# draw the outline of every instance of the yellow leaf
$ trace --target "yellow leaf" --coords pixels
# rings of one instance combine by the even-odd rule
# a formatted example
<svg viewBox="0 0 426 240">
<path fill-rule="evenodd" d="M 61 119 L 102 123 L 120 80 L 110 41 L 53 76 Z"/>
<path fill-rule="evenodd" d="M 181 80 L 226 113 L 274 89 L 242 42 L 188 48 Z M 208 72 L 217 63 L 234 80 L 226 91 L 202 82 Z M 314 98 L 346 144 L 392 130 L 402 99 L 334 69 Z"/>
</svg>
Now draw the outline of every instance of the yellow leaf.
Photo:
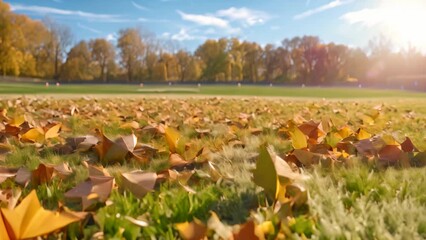
<svg viewBox="0 0 426 240">
<path fill-rule="evenodd" d="M 131 122 L 125 123 L 120 126 L 120 128 L 127 129 L 139 129 L 140 127 L 139 123 L 135 121 L 133 121 Z"/>
<path fill-rule="evenodd" d="M 382 140 L 387 144 L 385 145 L 390 145 L 399 146 L 400 144 L 395 140 L 393 136 L 389 135 L 384 135 L 383 137 L 382 135 Z"/>
<path fill-rule="evenodd" d="M 302 149 L 307 147 L 307 141 L 306 137 L 303 133 L 298 127 L 294 127 L 289 133 L 292 141 L 292 145 L 294 149 Z"/>
<path fill-rule="evenodd" d="M 275 200 L 277 197 L 279 190 L 279 181 L 274 162 L 266 146 L 267 145 L 262 145 L 259 151 L 259 155 L 258 159 L 256 163 L 256 168 L 253 173 L 254 182 L 259 186 L 263 188 L 267 195 Z"/>
<path fill-rule="evenodd" d="M 62 124 L 60 123 L 57 124 L 50 128 L 45 132 L 45 139 L 47 139 L 54 138 L 59 136 L 59 132 L 61 129 Z"/>
<path fill-rule="evenodd" d="M 13 126 L 18 127 L 25 122 L 25 116 L 23 115 L 18 115 L 16 114 L 9 122 L 10 125 Z"/>
<path fill-rule="evenodd" d="M 275 230 L 275 229 L 271 221 L 266 221 L 262 223 L 258 225 L 258 226 L 264 234 L 274 234 Z"/>
<path fill-rule="evenodd" d="M 352 128 L 351 130 L 348 126 L 344 126 L 346 127 L 342 127 L 338 132 L 338 133 L 342 139 L 346 138 L 353 134 Z"/>
<path fill-rule="evenodd" d="M 40 128 L 33 128 L 29 130 L 26 133 L 21 136 L 21 140 L 37 143 L 43 143 L 45 138 L 44 137 L 44 131 Z"/>
<path fill-rule="evenodd" d="M 179 133 L 174 129 L 169 127 L 168 126 L 165 130 L 165 134 L 166 140 L 169 146 L 169 149 L 171 153 L 177 153 L 178 151 L 178 147 L 179 141 L 181 137 Z"/>
<path fill-rule="evenodd" d="M 175 228 L 179 231 L 181 237 L 186 240 L 197 240 L 204 239 L 206 236 L 207 231 L 207 227 L 199 220 L 195 218 L 194 221 L 175 224 Z"/>
<path fill-rule="evenodd" d="M 5 224 L 1 215 L 0 213 L 0 239 L 5 240 L 9 240 L 10 238 L 6 228 Z"/>
<path fill-rule="evenodd" d="M 371 138 L 372 135 L 366 131 L 364 129 L 360 128 L 357 135 L 358 140 L 362 140 Z"/>
<path fill-rule="evenodd" d="M 364 125 L 374 125 L 374 119 L 372 117 L 365 115 L 364 115 L 360 118 L 362 118 L 362 121 Z"/>
<path fill-rule="evenodd" d="M 13 210 L 1 209 L 5 222 L 9 223 L 10 229 L 9 236 L 13 239 L 20 239 L 33 238 L 44 235 L 66 226 L 71 223 L 80 220 L 79 218 L 68 214 L 57 213 L 43 209 L 38 199 L 35 191 L 34 190 L 21 202 L 22 203 Z"/>
</svg>

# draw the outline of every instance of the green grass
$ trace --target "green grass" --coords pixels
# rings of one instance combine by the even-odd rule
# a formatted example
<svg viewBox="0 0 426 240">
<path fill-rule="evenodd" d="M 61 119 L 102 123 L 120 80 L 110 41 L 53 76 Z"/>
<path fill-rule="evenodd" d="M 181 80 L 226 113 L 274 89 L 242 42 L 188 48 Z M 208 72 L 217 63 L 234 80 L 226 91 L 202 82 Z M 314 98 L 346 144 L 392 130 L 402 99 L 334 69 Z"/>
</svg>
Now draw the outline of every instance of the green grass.
<svg viewBox="0 0 426 240">
<path fill-rule="evenodd" d="M 22 84 L 0 83 L 0 94 L 115 94 L 119 95 L 128 94 L 143 96 L 148 95 L 169 94 L 192 95 L 213 95 L 236 96 L 265 96 L 288 97 L 323 98 L 334 98 L 338 99 L 353 98 L 426 98 L 426 93 L 395 90 L 361 89 L 355 88 L 333 88 L 307 87 L 303 88 L 299 87 L 280 87 L 258 86 L 245 86 L 239 87 L 232 85 L 211 85 L 198 87 L 194 85 L 182 86 L 146 86 L 142 88 L 137 85 L 116 85 L 100 84 L 96 85 L 92 84 L 72 84 L 66 85 L 45 87 L 42 83 L 34 84 Z"/>
<path fill-rule="evenodd" d="M 318 218 L 317 238 L 322 239 L 426 239 L 426 233 L 426 187 L 422 182 L 426 181 L 426 169 L 408 169 L 402 170 L 388 169 L 382 172 L 376 172 L 364 166 L 359 166 L 349 169 L 342 169 L 332 172 L 318 168 L 312 171 L 312 178 L 309 182 L 308 187 L 310 191 L 310 205 L 313 212 Z"/>
</svg>

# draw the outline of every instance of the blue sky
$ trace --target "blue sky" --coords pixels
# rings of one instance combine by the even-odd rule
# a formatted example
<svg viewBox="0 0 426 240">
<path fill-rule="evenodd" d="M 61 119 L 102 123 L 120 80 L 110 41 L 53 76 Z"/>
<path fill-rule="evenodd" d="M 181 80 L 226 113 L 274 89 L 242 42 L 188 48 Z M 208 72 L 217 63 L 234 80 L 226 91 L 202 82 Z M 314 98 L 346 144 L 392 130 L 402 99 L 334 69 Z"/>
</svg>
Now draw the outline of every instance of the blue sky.
<svg viewBox="0 0 426 240">
<path fill-rule="evenodd" d="M 207 38 L 237 37 L 243 40 L 255 41 L 263 45 L 267 43 L 279 44 L 282 39 L 305 35 L 316 35 L 326 42 L 332 41 L 362 48 L 367 46 L 368 40 L 380 34 L 380 30 L 369 24 L 362 13 L 369 9 L 374 9 L 381 0 L 245 0 L 101 0 L 5 0 L 11 5 L 13 12 L 26 14 L 35 19 L 41 19 L 47 16 L 59 22 L 70 26 L 74 35 L 74 41 L 103 37 L 112 41 L 116 40 L 118 30 L 127 27 L 140 27 L 154 33 L 158 37 L 166 40 L 171 39 L 179 42 L 180 46 L 192 51 Z"/>
</svg>

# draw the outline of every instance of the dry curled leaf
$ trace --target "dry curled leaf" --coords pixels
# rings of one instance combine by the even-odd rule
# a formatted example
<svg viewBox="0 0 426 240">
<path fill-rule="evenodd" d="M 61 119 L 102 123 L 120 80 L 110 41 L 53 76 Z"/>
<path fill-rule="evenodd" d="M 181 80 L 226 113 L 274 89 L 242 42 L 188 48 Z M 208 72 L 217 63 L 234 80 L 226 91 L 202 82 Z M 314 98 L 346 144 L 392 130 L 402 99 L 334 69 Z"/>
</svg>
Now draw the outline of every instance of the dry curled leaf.
<svg viewBox="0 0 426 240">
<path fill-rule="evenodd" d="M 99 143 L 95 147 L 97 151 L 100 161 L 104 163 L 121 163 L 125 160 L 132 156 L 134 149 L 137 143 L 137 137 L 133 134 L 127 136 L 123 136 L 118 138 L 114 141 L 113 141 L 108 138 L 102 133 L 100 133 L 101 139 Z"/>
<path fill-rule="evenodd" d="M 65 197 L 71 200 L 77 200 L 81 201 L 83 210 L 86 210 L 93 206 L 93 204 L 100 202 L 100 203 L 104 203 L 108 198 L 112 190 L 114 181 L 114 177 L 104 176 L 89 176 L 89 178 L 64 194 Z"/>
<path fill-rule="evenodd" d="M 144 197 L 147 193 L 152 191 L 154 188 L 157 178 L 157 173 L 145 172 L 138 170 L 127 173 L 122 173 L 123 187 L 127 189 L 131 192 L 137 197 L 140 198 Z"/>
</svg>

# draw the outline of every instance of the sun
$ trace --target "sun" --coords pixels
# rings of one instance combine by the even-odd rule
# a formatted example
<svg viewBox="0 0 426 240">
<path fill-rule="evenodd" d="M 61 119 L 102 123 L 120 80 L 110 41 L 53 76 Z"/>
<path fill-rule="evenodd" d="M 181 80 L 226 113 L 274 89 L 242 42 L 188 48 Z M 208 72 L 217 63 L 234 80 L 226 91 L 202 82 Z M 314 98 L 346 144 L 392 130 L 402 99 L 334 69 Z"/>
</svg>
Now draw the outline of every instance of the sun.
<svg viewBox="0 0 426 240">
<path fill-rule="evenodd" d="M 404 48 L 410 46 L 417 48 L 422 51 L 426 51 L 426 0 L 382 0 L 377 12 L 377 16 L 376 16 L 381 23 L 382 30 L 387 33 L 395 45 L 400 48 Z"/>
</svg>

